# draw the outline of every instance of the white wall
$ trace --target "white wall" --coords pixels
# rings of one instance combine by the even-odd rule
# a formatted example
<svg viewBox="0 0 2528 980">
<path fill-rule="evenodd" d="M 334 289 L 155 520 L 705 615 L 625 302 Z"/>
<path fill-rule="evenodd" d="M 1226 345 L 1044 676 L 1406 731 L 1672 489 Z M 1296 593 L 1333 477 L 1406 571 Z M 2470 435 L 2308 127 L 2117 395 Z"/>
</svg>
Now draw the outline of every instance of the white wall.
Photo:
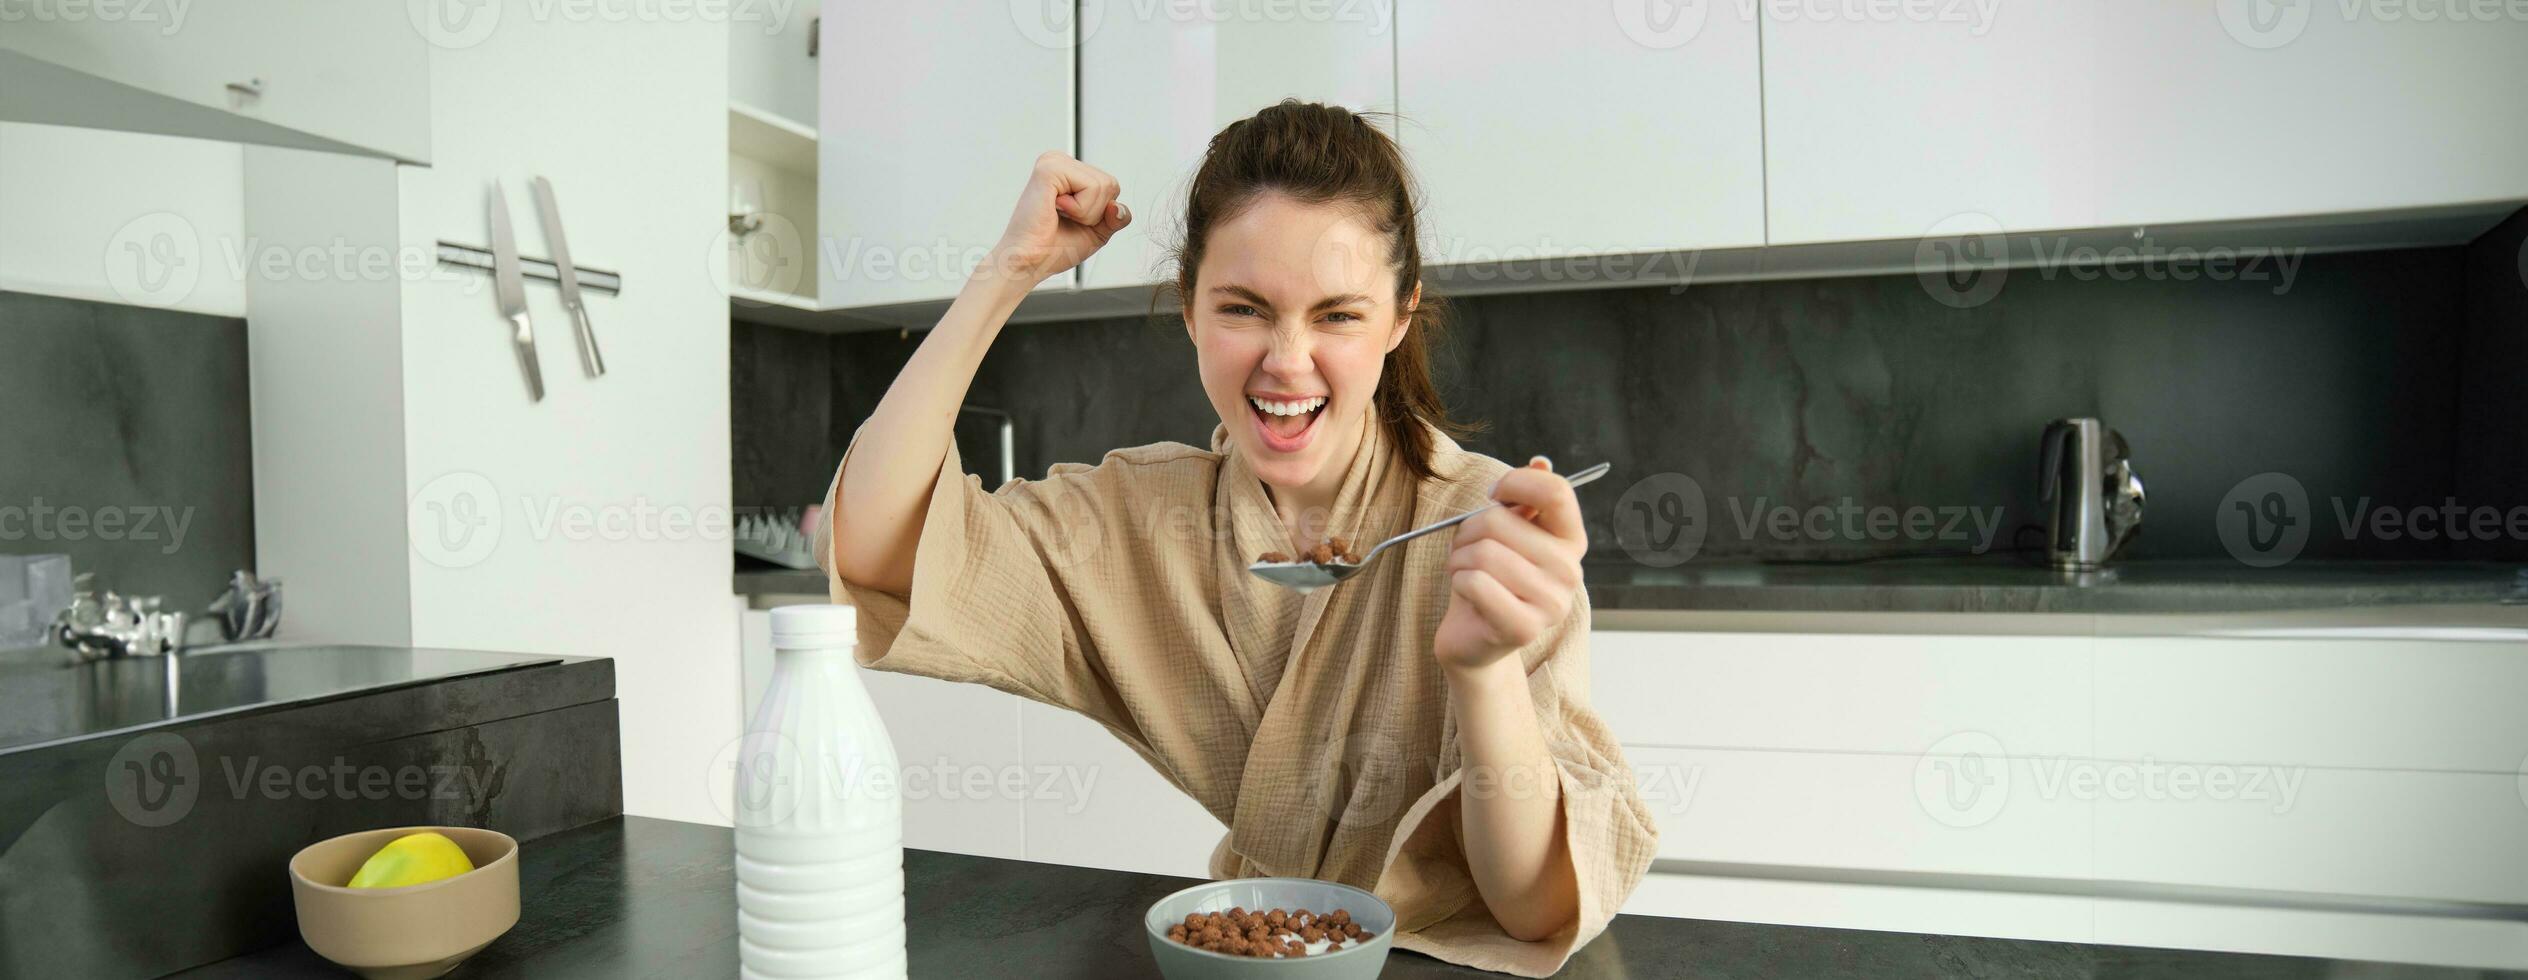
<svg viewBox="0 0 2528 980">
<path fill-rule="evenodd" d="M 590 295 L 590 308 L 610 373 L 597 380 L 582 375 L 568 320 L 551 285 L 529 280 L 547 398 L 531 405 L 494 299 L 480 276 L 405 283 L 401 303 L 407 497 L 420 509 L 459 490 L 490 494 L 501 517 L 496 547 L 477 557 L 416 538 L 410 564 L 414 644 L 615 657 L 621 707 L 626 810 L 640 815 L 726 822 L 707 792 L 710 759 L 740 732 L 736 622 L 727 536 L 696 532 L 691 521 L 726 515 L 730 499 L 727 302 L 712 275 L 725 256 L 714 238 L 725 222 L 728 24 L 537 18 L 519 6 L 472 47 L 433 49 L 433 167 L 400 169 L 401 228 L 406 248 L 427 248 L 433 240 L 486 242 L 486 191 L 501 181 L 522 252 L 548 254 L 527 182 L 539 174 L 554 182 L 576 262 L 622 273 L 623 296 Z"/>
<path fill-rule="evenodd" d="M 236 144 L 131 133 L 0 122 L 0 289 L 232 316 L 244 314 L 245 299 L 236 256 L 241 255 L 241 152 Z"/>
</svg>

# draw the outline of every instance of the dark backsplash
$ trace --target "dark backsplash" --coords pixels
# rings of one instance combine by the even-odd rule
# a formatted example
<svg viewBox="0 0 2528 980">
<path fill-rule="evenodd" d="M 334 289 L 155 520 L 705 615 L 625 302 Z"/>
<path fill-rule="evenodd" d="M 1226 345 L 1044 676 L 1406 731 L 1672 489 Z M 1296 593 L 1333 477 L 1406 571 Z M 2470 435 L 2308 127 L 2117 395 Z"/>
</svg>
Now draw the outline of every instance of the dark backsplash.
<svg viewBox="0 0 2528 980">
<path fill-rule="evenodd" d="M 164 596 L 170 609 L 200 610 L 223 589 L 230 571 L 254 566 L 251 430 L 246 325 L 242 319 L 0 291 L 0 554 L 69 554 L 75 571 L 98 573 L 97 585 L 131 594 Z"/>
<path fill-rule="evenodd" d="M 2527 398 L 2517 380 L 2528 361 L 2528 290 L 2516 269 L 2525 213 L 2470 246 L 2307 256 L 2287 285 L 2270 263 L 2263 279 L 2108 278 L 2093 271 L 2014 269 L 1992 301 L 1962 310 L 1938 303 L 1911 274 L 1457 298 L 1438 366 L 1452 411 L 1489 427 L 1465 440 L 1471 448 L 1511 461 L 1542 452 L 1569 466 L 1612 459 L 1615 477 L 1586 492 L 1596 558 L 1622 559 L 1612 524 L 1627 486 L 1662 472 L 1687 475 L 1706 496 L 1706 559 L 1858 557 L 1929 550 L 2008 549 L 2014 528 L 2040 520 L 2035 487 L 2040 429 L 2054 417 L 2097 415 L 2126 436 L 2150 496 L 2145 527 L 2128 558 L 2226 558 L 2214 518 L 2235 486 L 2253 475 L 2279 471 L 2304 486 L 2314 522 L 2302 556 L 2381 559 L 2528 558 L 2518 535 L 2491 544 L 2341 531 L 2341 515 L 2376 508 L 2528 506 Z M 1167 439 L 1204 444 L 1217 420 L 1197 386 L 1193 353 L 1179 320 L 1138 318 L 1013 326 L 989 354 L 968 399 L 1018 416 L 1018 471 L 1035 475 L 1057 460 L 1095 461 L 1107 449 Z M 889 332 L 820 336 L 735 323 L 737 503 L 797 506 L 820 496 L 842 449 L 921 338 Z M 1969 515 L 1956 533 L 1925 538 L 1767 531 L 1764 514 L 1817 507 Z M 985 448 L 961 441 L 971 469 L 984 472 Z M 1989 540 L 1971 530 L 1978 514 L 1995 530 Z"/>
</svg>

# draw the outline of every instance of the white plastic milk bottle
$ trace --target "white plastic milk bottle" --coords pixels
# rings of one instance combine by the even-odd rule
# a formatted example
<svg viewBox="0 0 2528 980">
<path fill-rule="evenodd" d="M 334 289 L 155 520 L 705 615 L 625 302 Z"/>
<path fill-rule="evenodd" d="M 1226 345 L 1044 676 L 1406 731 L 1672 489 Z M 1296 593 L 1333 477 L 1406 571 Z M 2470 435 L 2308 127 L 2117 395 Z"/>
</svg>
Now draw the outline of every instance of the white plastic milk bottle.
<svg viewBox="0 0 2528 980">
<path fill-rule="evenodd" d="M 837 604 L 777 607 L 770 614 L 774 667 L 767 691 L 751 718 L 737 760 L 733 809 L 742 978 L 902 978 L 907 976 L 899 773 L 892 744 L 856 671 L 854 608 Z"/>
</svg>

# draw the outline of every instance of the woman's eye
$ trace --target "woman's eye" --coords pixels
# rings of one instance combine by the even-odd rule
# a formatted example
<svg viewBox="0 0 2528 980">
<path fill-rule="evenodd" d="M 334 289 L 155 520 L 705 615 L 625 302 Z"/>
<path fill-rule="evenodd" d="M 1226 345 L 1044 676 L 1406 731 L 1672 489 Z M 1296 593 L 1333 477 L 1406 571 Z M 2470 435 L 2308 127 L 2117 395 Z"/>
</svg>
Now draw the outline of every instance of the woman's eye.
<svg viewBox="0 0 2528 980">
<path fill-rule="evenodd" d="M 1254 307 L 1244 304 L 1230 304 L 1219 307 L 1219 312 L 1227 316 L 1249 317 L 1258 315 L 1258 311 Z"/>
<path fill-rule="evenodd" d="M 1358 321 L 1362 318 L 1358 314 L 1345 311 L 1334 311 L 1324 315 L 1327 321 L 1335 323 L 1349 323 Z"/>
</svg>

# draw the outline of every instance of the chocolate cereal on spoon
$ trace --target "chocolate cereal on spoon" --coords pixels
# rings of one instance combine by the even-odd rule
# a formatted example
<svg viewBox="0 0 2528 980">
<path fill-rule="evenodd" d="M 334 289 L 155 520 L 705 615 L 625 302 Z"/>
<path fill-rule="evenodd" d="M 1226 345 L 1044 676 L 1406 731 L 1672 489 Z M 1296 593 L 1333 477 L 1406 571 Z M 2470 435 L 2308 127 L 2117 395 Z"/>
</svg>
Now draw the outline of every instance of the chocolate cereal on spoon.
<svg viewBox="0 0 2528 980">
<path fill-rule="evenodd" d="M 1341 537 L 1328 537 L 1307 554 L 1296 557 L 1280 552 L 1267 552 L 1248 568 L 1250 573 L 1269 582 L 1303 592 L 1338 583 L 1354 575 L 1388 548 L 1423 535 L 1454 526 L 1476 515 L 1499 506 L 1497 502 L 1393 537 L 1378 543 L 1365 553 L 1354 553 L 1348 541 Z M 1565 480 L 1575 488 L 1602 476 L 1611 469 L 1611 463 L 1601 463 L 1570 474 Z"/>
</svg>

